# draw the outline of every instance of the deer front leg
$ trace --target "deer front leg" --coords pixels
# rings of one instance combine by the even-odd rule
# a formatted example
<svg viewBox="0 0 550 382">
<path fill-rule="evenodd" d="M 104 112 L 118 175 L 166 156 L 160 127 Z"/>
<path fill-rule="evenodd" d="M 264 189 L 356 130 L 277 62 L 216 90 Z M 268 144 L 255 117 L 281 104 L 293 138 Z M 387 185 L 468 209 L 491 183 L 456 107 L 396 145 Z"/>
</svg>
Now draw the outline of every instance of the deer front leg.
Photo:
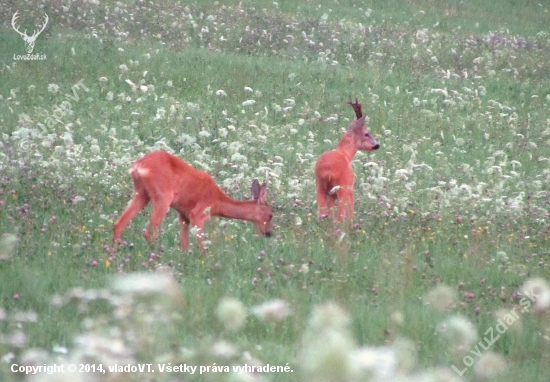
<svg viewBox="0 0 550 382">
<path fill-rule="evenodd" d="M 114 224 L 113 231 L 113 243 L 115 244 L 120 241 L 120 237 L 123 231 L 133 218 L 148 204 L 150 200 L 146 193 L 142 192 L 134 192 L 134 195 L 130 203 L 126 209 L 120 217 Z"/>
<path fill-rule="evenodd" d="M 199 246 L 203 252 L 206 257 L 207 253 L 207 249 L 204 243 L 204 239 L 205 235 L 204 230 L 204 225 L 207 220 L 211 217 L 203 212 L 205 211 L 201 211 L 191 215 L 189 220 L 193 227 L 196 231 L 196 239 Z"/>
<path fill-rule="evenodd" d="M 184 252 L 188 250 L 189 242 L 189 226 L 190 222 L 188 218 L 183 215 L 184 214 L 179 213 L 178 215 L 179 219 L 180 230 L 181 248 Z"/>
</svg>

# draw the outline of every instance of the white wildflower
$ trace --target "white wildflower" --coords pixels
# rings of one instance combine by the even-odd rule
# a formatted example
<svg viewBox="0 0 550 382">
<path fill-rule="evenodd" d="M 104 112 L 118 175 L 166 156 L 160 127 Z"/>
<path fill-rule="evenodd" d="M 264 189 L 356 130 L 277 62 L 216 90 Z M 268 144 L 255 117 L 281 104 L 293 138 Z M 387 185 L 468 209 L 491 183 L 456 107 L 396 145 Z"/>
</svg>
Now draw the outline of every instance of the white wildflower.
<svg viewBox="0 0 550 382">
<path fill-rule="evenodd" d="M 300 364 L 303 372 L 307 379 L 322 382 L 344 381 L 352 380 L 357 369 L 351 356 L 354 347 L 354 343 L 348 329 L 350 319 L 347 313 L 334 303 L 329 302 L 315 308 L 310 317 L 303 339 L 303 347 L 300 357 Z"/>
<path fill-rule="evenodd" d="M 523 329 L 522 318 L 513 310 L 500 309 L 493 313 L 496 320 L 497 320 L 497 324 L 501 322 L 505 324 L 512 331 L 516 333 L 520 333 Z"/>
<path fill-rule="evenodd" d="M 164 107 L 159 107 L 161 108 L 157 108 L 156 114 L 153 120 L 160 120 L 165 118 L 166 111 Z"/>
<path fill-rule="evenodd" d="M 20 364 L 27 366 L 36 366 L 46 364 L 48 361 L 48 352 L 42 349 L 35 348 L 31 348 L 26 350 L 21 354 L 20 359 Z"/>
<path fill-rule="evenodd" d="M 542 314 L 547 313 L 550 309 L 550 288 L 546 280 L 540 277 L 538 278 L 531 278 L 525 282 L 520 290 L 522 294 L 529 298 L 530 300 L 534 300 L 534 308 L 535 312 Z"/>
<path fill-rule="evenodd" d="M 200 109 L 200 105 L 197 103 L 187 102 L 186 105 L 189 111 L 199 111 Z"/>
<path fill-rule="evenodd" d="M 57 93 L 59 91 L 60 87 L 56 84 L 55 84 L 52 83 L 48 85 L 48 92 L 53 93 Z"/>
<path fill-rule="evenodd" d="M 231 156 L 231 160 L 232 162 L 241 163 L 246 163 L 247 161 L 247 157 L 239 153 L 235 153 Z"/>
<path fill-rule="evenodd" d="M 499 263 L 503 264 L 508 263 L 509 259 L 506 253 L 507 252 L 502 251 L 498 251 L 496 254 L 496 259 Z"/>
<path fill-rule="evenodd" d="M 226 341 L 218 341 L 213 344 L 211 350 L 212 354 L 223 358 L 228 359 L 236 357 L 239 353 L 238 348 L 234 345 Z"/>
<path fill-rule="evenodd" d="M 423 30 L 418 30 L 416 33 L 416 39 L 424 43 L 428 41 L 428 30 L 426 29 L 421 29 Z"/>
<path fill-rule="evenodd" d="M 449 347 L 452 352 L 458 355 L 462 355 L 469 351 L 471 347 L 475 344 L 478 339 L 478 334 L 474 325 L 461 315 L 456 315 L 439 324 L 437 331 L 449 340 Z"/>
<path fill-rule="evenodd" d="M 342 330 L 347 328 L 350 322 L 350 318 L 347 312 L 344 311 L 340 306 L 333 302 L 328 302 L 314 308 L 314 309 L 309 320 L 308 329 L 314 333 L 318 333 L 322 332 L 326 329 Z"/>
<path fill-rule="evenodd" d="M 0 241 L 0 261 L 3 260 L 7 260 L 11 258 L 16 241 L 17 243 L 17 238 L 16 236 L 12 234 L 8 234 L 7 236 L 3 237 Z M 2 315 L 0 310 L 0 322 L 2 319 Z"/>
<path fill-rule="evenodd" d="M 190 135 L 184 133 L 180 136 L 179 141 L 184 146 L 189 146 L 195 143 L 196 142 L 196 138 Z"/>
<path fill-rule="evenodd" d="M 22 330 L 18 330 L 14 332 L 5 336 L 5 341 L 8 345 L 13 347 L 22 349 L 26 347 L 27 345 L 27 336 Z"/>
<path fill-rule="evenodd" d="M 137 272 L 129 274 L 117 276 L 113 279 L 112 284 L 113 289 L 124 293 L 139 296 L 150 296 L 156 299 L 160 296 L 166 296 L 173 302 L 175 302 L 179 305 L 183 305 L 185 300 L 180 288 L 180 286 L 173 277 L 157 273 L 141 273 Z"/>
<path fill-rule="evenodd" d="M 288 304 L 286 301 L 279 299 L 275 299 L 253 307 L 251 309 L 252 314 L 256 316 L 263 321 L 281 321 L 287 317 L 290 313 L 290 309 Z"/>
<path fill-rule="evenodd" d="M 442 312 L 448 311 L 454 307 L 457 299 L 457 294 L 455 290 L 447 285 L 443 284 L 439 284 L 437 287 L 430 291 L 426 297 L 426 301 L 430 304 L 431 307 L 437 311 Z"/>
<path fill-rule="evenodd" d="M 133 91 L 136 91 L 137 89 L 136 85 L 131 81 L 131 80 L 127 79 L 124 81 L 131 86 Z"/>
<path fill-rule="evenodd" d="M 86 200 L 85 198 L 79 195 L 75 196 L 72 200 L 73 204 L 77 204 L 78 203 Z"/>
<path fill-rule="evenodd" d="M 243 145 L 242 143 L 238 141 L 233 141 L 235 142 L 231 142 L 228 147 L 228 153 L 231 154 L 237 153 L 241 149 Z"/>
<path fill-rule="evenodd" d="M 405 169 L 399 169 L 395 171 L 395 176 L 400 178 L 403 180 L 408 180 L 408 176 L 406 176 L 410 174 L 409 170 Z"/>
<path fill-rule="evenodd" d="M 373 377 L 377 380 L 384 380 L 394 378 L 397 365 L 397 357 L 395 351 L 389 347 L 362 347 L 353 351 L 350 356 L 352 364 L 368 377 Z M 368 378 L 369 381 L 372 378 Z"/>
<path fill-rule="evenodd" d="M 246 309 L 242 303 L 242 302 L 234 298 L 226 297 L 220 301 L 216 310 L 216 315 L 218 319 L 228 330 L 232 331 L 236 331 L 240 329 L 245 324 L 247 317 Z"/>
<path fill-rule="evenodd" d="M 497 375 L 502 373 L 506 370 L 507 362 L 505 358 L 500 354 L 496 353 L 492 351 L 488 351 L 483 353 L 475 365 L 474 368 L 475 375 L 482 381 L 491 380 Z"/>
</svg>

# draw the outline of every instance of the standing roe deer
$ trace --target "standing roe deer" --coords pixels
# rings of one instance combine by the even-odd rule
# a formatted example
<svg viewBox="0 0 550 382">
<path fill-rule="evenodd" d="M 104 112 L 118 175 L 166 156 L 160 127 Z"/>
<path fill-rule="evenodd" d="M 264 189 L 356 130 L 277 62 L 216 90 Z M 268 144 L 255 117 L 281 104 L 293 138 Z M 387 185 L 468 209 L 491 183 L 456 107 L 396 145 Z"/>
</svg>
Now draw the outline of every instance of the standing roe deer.
<svg viewBox="0 0 550 382">
<path fill-rule="evenodd" d="M 328 151 L 321 155 L 316 164 L 315 169 L 318 210 L 319 217 L 333 217 L 333 208 L 338 200 L 338 222 L 346 220 L 352 223 L 354 206 L 354 176 L 351 161 L 358 150 L 376 151 L 380 146 L 367 129 L 365 125 L 365 118 L 362 114 L 361 106 L 356 99 L 355 103 L 348 102 L 354 109 L 356 117 L 352 122 L 335 150 Z"/>
<path fill-rule="evenodd" d="M 267 191 L 265 183 L 261 187 L 257 179 L 252 184 L 253 201 L 237 201 L 226 195 L 215 183 L 209 174 L 196 169 L 177 157 L 162 151 L 156 151 L 149 154 L 135 162 L 131 168 L 130 172 L 134 185 L 134 192 L 133 197 L 128 207 L 114 224 L 113 237 L 113 242 L 117 243 L 120 239 L 121 234 L 130 221 L 151 201 L 153 202 L 153 211 L 150 223 L 145 231 L 145 239 L 149 242 L 154 241 L 157 237 L 160 225 L 171 206 L 178 212 L 180 227 L 181 247 L 184 252 L 188 249 L 190 224 L 197 229 L 197 241 L 202 250 L 206 252 L 202 238 L 204 223 L 213 216 L 245 220 L 254 222 L 258 234 L 262 234 L 269 237 L 271 233 L 272 210 L 267 203 Z"/>
</svg>

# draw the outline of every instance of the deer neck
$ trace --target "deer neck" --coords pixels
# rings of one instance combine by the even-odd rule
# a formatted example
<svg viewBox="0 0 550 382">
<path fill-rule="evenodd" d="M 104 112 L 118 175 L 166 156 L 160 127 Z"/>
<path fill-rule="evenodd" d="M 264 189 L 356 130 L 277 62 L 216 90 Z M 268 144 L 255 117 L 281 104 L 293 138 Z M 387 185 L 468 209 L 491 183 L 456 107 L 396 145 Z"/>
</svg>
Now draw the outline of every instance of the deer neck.
<svg viewBox="0 0 550 382">
<path fill-rule="evenodd" d="M 336 151 L 340 152 L 350 163 L 358 150 L 358 148 L 354 138 L 353 134 L 346 132 L 341 140 L 337 146 Z"/>
<path fill-rule="evenodd" d="M 214 216 L 216 216 L 233 219 L 239 219 L 244 220 L 251 221 L 254 215 L 255 209 L 257 205 L 257 201 L 237 201 L 227 196 L 220 201 L 216 206 L 212 208 L 211 213 Z"/>
</svg>

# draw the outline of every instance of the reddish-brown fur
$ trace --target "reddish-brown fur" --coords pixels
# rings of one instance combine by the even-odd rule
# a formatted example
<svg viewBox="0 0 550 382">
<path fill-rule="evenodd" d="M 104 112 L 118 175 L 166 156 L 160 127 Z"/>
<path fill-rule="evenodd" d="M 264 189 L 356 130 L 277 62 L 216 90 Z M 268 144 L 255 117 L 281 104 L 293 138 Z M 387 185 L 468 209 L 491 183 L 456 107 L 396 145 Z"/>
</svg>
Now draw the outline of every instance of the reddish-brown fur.
<svg viewBox="0 0 550 382">
<path fill-rule="evenodd" d="M 338 211 L 337 221 L 341 222 L 346 221 L 352 222 L 354 206 L 354 176 L 351 161 L 358 150 L 376 151 L 380 146 L 365 127 L 365 116 L 362 115 L 361 106 L 356 99 L 355 103 L 349 102 L 356 114 L 356 118 L 352 122 L 335 150 L 329 151 L 321 155 L 316 164 L 315 169 L 318 210 L 319 217 L 334 217 L 333 209 L 337 203 Z"/>
<path fill-rule="evenodd" d="M 196 227 L 198 231 L 197 240 L 200 246 L 204 251 L 204 246 L 201 239 L 205 222 L 212 216 L 240 219 L 254 222 L 258 234 L 271 236 L 271 227 L 272 211 L 267 202 L 267 191 L 265 183 L 261 187 L 255 179 L 252 188 L 253 201 L 237 201 L 226 195 L 215 183 L 209 174 L 196 169 L 177 157 L 162 151 L 157 151 L 149 154 L 135 162 L 130 171 L 134 186 L 134 195 L 128 207 L 114 224 L 113 241 L 118 242 L 123 231 L 133 218 L 152 200 L 153 206 L 153 211 L 150 223 L 145 231 L 145 237 L 148 242 L 154 241 L 157 237 L 160 225 L 171 206 L 178 212 L 180 225 L 181 247 L 184 252 L 188 249 L 189 239 L 189 225 Z"/>
</svg>

